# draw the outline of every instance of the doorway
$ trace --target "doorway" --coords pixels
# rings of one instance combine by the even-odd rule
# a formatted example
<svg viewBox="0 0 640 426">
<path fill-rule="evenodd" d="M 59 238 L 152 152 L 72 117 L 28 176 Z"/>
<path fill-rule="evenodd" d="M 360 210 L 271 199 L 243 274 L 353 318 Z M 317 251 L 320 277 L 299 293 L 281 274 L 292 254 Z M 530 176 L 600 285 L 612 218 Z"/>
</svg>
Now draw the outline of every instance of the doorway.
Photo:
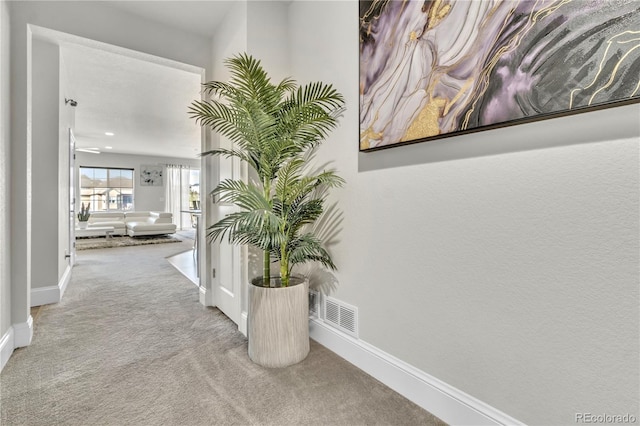
<svg viewBox="0 0 640 426">
<path fill-rule="evenodd" d="M 109 157 L 124 160 L 144 155 L 135 138 L 126 140 L 126 148 L 119 150 L 113 142 L 118 134 L 105 126 L 103 133 L 94 132 L 88 135 L 81 130 L 83 123 L 82 115 L 85 110 L 95 112 L 97 108 L 104 108 L 110 105 L 116 109 L 138 103 L 128 117 L 112 120 L 112 124 L 124 123 L 129 125 L 133 121 L 140 121 L 136 114 L 143 109 L 149 101 L 145 98 L 132 101 L 124 101 L 113 98 L 106 99 L 98 95 L 99 101 L 95 104 L 85 97 L 82 90 L 69 84 L 77 81 L 68 75 L 61 76 L 61 80 L 65 78 L 69 88 L 77 101 L 75 129 L 76 149 L 88 143 L 94 144 L 85 148 L 100 148 L 90 155 L 94 166 L 101 166 Z M 203 69 L 153 56 L 65 34 L 32 25 L 33 36 L 46 39 L 61 48 L 61 60 L 65 61 L 68 70 L 73 68 L 73 61 L 70 56 L 63 56 L 74 47 L 85 51 L 90 48 L 101 52 L 98 56 L 107 56 L 120 55 L 128 59 L 135 59 L 155 67 L 163 66 L 173 70 L 187 71 L 196 76 L 198 84 L 198 93 L 189 95 L 189 102 L 201 96 L 199 92 L 199 84 L 203 82 L 204 76 Z M 209 160 L 196 159 L 204 173 L 200 173 L 198 182 L 190 181 L 191 190 L 206 193 L 210 192 L 219 172 L 216 163 Z M 223 251 L 227 249 L 199 243 L 204 261 L 200 269 L 210 271 L 219 269 L 220 256 L 213 257 L 210 253 Z M 146 155 L 155 159 L 159 157 L 161 149 L 159 140 L 165 137 L 156 127 L 149 127 L 148 132 L 154 141 L 153 150 Z M 216 305 L 212 289 L 213 274 L 203 274 L 204 285 L 200 289 L 200 295 L 204 291 L 210 293 L 204 300 L 207 305 Z M 195 157 L 210 144 L 207 132 L 197 129 L 198 147 L 190 150 Z M 207 208 L 204 203 L 200 205 L 203 213 L 204 227 L 215 217 L 219 216 L 210 211 L 207 216 Z M 239 276 L 240 264 L 238 257 L 228 265 L 230 275 Z M 162 210 L 165 205 L 164 195 L 150 188 L 149 193 L 156 203 L 162 203 Z M 147 207 L 141 199 L 141 191 L 135 196 L 136 209 Z M 178 149 L 185 149 L 185 144 L 174 140 L 172 146 Z M 69 166 L 67 179 L 72 179 L 75 175 Z M 71 217 L 75 211 L 69 203 L 68 213 Z M 73 243 L 69 236 L 67 244 L 69 249 Z M 162 82 L 156 84 L 155 90 L 163 86 Z M 200 232 L 196 238 L 203 239 L 203 232 Z M 127 131 L 119 132 L 121 136 L 127 136 Z M 34 200 L 34 209 L 37 209 L 37 200 Z M 184 114 L 185 105 L 179 107 Z M 75 170 L 81 165 L 76 161 Z M 60 97 L 66 94 L 60 89 Z M 69 184 L 69 196 L 73 192 Z M 141 167 L 138 162 L 133 168 Z M 77 192 L 77 178 L 74 184 Z M 149 72 L 141 72 L 148 77 Z M 190 127 L 195 127 L 194 123 L 190 123 Z M 96 84 L 92 89 L 103 84 Z M 116 79 L 120 84 L 124 81 Z M 107 118 L 109 114 L 101 114 Z M 231 318 L 238 323 L 237 318 Z M 237 267 L 238 273 L 233 272 Z"/>
</svg>

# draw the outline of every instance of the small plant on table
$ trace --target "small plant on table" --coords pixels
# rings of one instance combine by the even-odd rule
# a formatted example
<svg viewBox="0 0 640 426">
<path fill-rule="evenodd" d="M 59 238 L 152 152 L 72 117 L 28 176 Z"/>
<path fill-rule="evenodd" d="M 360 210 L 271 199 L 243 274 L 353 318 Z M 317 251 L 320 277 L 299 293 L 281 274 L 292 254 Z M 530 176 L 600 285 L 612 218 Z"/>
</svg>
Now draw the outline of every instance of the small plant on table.
<svg viewBox="0 0 640 426">
<path fill-rule="evenodd" d="M 87 222 L 89 219 L 90 215 L 89 208 L 89 203 L 85 206 L 82 202 L 80 210 L 77 215 L 78 221 L 81 222 Z"/>
</svg>

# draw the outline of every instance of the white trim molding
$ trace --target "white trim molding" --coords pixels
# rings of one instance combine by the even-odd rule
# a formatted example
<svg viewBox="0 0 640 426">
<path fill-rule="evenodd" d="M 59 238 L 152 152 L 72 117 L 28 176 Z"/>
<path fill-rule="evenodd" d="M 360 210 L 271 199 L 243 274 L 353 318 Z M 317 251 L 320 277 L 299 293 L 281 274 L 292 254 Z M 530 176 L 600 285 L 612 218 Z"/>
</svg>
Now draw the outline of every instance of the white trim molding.
<svg viewBox="0 0 640 426">
<path fill-rule="evenodd" d="M 8 331 L 4 334 L 0 340 L 0 371 L 2 370 L 8 361 L 12 354 L 14 349 L 14 334 L 13 327 L 9 327 Z"/>
<path fill-rule="evenodd" d="M 33 335 L 33 319 L 30 314 L 27 321 L 23 323 L 13 324 L 14 336 L 14 348 L 26 347 L 31 343 Z"/>
<path fill-rule="evenodd" d="M 497 409 L 434 377 L 402 361 L 363 341 L 359 340 L 323 323 L 322 320 L 312 319 L 310 323 L 310 337 L 405 397 L 431 413 L 448 424 L 463 425 L 525 425 Z"/>
<path fill-rule="evenodd" d="M 50 304 L 58 303 L 60 300 L 60 288 L 57 286 L 46 286 L 48 287 L 31 288 L 30 297 L 30 306 L 33 307 Z"/>
<path fill-rule="evenodd" d="M 206 287 L 202 286 L 199 286 L 199 302 L 204 306 L 213 306 L 212 303 L 210 295 L 213 292 L 208 292 L 206 288 Z"/>
<path fill-rule="evenodd" d="M 60 291 L 59 297 L 59 301 L 61 301 L 65 291 L 71 279 L 72 265 L 67 265 L 65 270 L 58 284 Z"/>
<path fill-rule="evenodd" d="M 31 307 L 39 306 L 49 304 L 59 303 L 62 299 L 64 293 L 71 277 L 71 268 L 68 264 L 58 284 L 54 286 L 50 286 L 34 288 L 32 286 L 30 294 Z"/>
<path fill-rule="evenodd" d="M 248 334 L 247 330 L 248 318 L 248 312 L 246 311 L 242 311 L 241 313 L 240 322 L 238 325 L 238 329 L 246 338 Z"/>
<path fill-rule="evenodd" d="M 0 371 L 3 369 L 15 349 L 21 347 L 28 346 L 31 342 L 33 335 L 33 319 L 30 315 L 27 322 L 15 324 L 9 327 L 8 331 L 0 338 Z"/>
</svg>

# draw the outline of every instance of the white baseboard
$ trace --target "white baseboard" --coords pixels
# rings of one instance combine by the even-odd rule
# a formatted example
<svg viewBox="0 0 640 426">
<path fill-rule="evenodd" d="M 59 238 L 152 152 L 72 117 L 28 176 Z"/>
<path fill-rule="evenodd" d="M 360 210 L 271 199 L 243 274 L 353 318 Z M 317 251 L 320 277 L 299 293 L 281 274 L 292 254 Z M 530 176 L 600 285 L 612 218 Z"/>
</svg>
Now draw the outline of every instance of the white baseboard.
<svg viewBox="0 0 640 426">
<path fill-rule="evenodd" d="M 313 319 L 310 323 L 310 337 L 405 397 L 449 424 L 462 425 L 523 425 L 523 423 L 511 417 L 495 408 L 388 354 L 373 346 L 339 331 L 325 324 L 321 320 Z"/>
<path fill-rule="evenodd" d="M 24 323 L 15 324 L 9 327 L 8 331 L 0 339 L 0 371 L 3 369 L 15 349 L 21 347 L 28 346 L 31 342 L 33 335 L 33 318 L 29 316 L 28 320 Z"/>
<path fill-rule="evenodd" d="M 207 295 L 207 291 L 205 287 L 203 286 L 199 286 L 199 302 L 204 306 L 212 306 L 209 304 L 207 304 L 208 300 Z"/>
<path fill-rule="evenodd" d="M 23 323 L 13 324 L 14 338 L 14 348 L 24 347 L 29 345 L 31 343 L 33 335 L 33 319 L 30 314 L 27 321 Z"/>
<path fill-rule="evenodd" d="M 8 331 L 4 334 L 0 340 L 0 371 L 3 369 L 12 354 L 14 347 L 14 334 L 13 327 L 9 327 Z"/>
<path fill-rule="evenodd" d="M 30 306 L 32 307 L 50 304 L 59 303 L 62 299 L 64 293 L 71 277 L 71 267 L 68 265 L 58 284 L 54 286 L 50 286 L 34 288 L 31 288 L 30 297 Z"/>
<path fill-rule="evenodd" d="M 32 288 L 30 292 L 30 306 L 33 307 L 50 304 L 58 303 L 60 300 L 60 288 L 57 286 L 48 286 L 46 287 Z"/>
<path fill-rule="evenodd" d="M 247 330 L 248 328 L 248 312 L 244 310 L 241 314 L 240 320 L 240 324 L 238 324 L 238 329 L 246 338 L 248 334 Z"/>
<path fill-rule="evenodd" d="M 68 264 L 58 284 L 58 286 L 60 290 L 59 301 L 61 301 L 65 291 L 70 281 L 71 278 L 72 266 Z"/>
</svg>

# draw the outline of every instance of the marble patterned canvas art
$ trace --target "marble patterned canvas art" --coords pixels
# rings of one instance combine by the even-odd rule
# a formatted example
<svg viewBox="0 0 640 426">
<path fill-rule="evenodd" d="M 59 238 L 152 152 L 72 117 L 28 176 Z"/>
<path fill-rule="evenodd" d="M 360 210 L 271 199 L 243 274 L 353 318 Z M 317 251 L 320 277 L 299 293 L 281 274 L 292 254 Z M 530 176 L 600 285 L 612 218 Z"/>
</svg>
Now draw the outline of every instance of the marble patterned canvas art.
<svg viewBox="0 0 640 426">
<path fill-rule="evenodd" d="M 439 0 L 429 1 L 375 0 L 360 2 L 360 150 L 364 151 L 435 139 L 640 101 L 640 0 Z"/>
</svg>

